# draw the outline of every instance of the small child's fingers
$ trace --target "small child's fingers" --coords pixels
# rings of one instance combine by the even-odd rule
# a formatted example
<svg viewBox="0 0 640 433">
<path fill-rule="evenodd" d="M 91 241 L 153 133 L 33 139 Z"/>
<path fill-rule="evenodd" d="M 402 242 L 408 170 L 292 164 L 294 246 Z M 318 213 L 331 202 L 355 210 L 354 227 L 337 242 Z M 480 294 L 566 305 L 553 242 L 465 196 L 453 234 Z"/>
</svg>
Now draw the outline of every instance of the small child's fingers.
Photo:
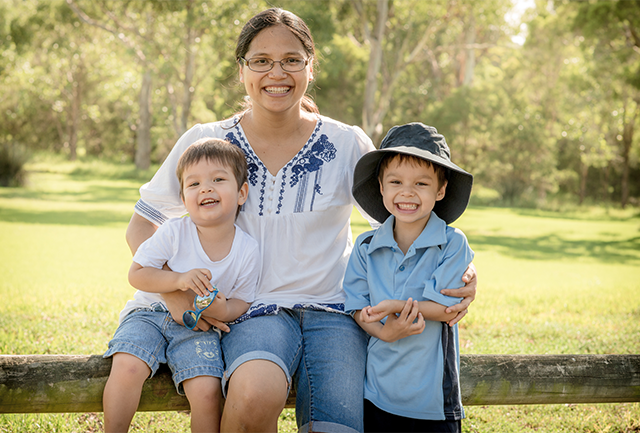
<svg viewBox="0 0 640 433">
<path fill-rule="evenodd" d="M 198 280 L 204 292 L 202 296 L 206 296 L 210 294 L 209 293 L 213 291 L 213 286 L 211 282 L 209 277 L 203 272 L 199 274 L 198 275 Z"/>
</svg>

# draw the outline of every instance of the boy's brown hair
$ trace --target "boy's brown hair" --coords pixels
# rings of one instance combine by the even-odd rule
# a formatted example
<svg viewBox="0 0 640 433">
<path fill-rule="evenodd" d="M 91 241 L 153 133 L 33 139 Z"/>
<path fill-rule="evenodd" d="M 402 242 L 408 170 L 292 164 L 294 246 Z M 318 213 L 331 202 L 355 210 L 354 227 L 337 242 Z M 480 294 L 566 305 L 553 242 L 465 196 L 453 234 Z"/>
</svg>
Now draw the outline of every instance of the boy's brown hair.
<svg viewBox="0 0 640 433">
<path fill-rule="evenodd" d="M 247 182 L 247 165 L 246 158 L 242 150 L 236 146 L 225 140 L 214 138 L 204 138 L 195 142 L 185 150 L 178 162 L 176 170 L 176 174 L 180 183 L 180 195 L 183 199 L 183 176 L 186 169 L 206 158 L 209 161 L 214 161 L 232 169 L 237 184 L 238 190 L 240 190 L 243 184 Z"/>
<path fill-rule="evenodd" d="M 440 165 L 416 156 L 402 153 L 388 152 L 380 160 L 378 171 L 378 179 L 381 184 L 385 171 L 392 161 L 398 159 L 397 163 L 399 164 L 406 163 L 420 166 L 421 165 L 427 167 L 432 167 L 436 175 L 438 182 L 438 190 L 447 182 L 448 178 L 447 168 Z"/>
</svg>

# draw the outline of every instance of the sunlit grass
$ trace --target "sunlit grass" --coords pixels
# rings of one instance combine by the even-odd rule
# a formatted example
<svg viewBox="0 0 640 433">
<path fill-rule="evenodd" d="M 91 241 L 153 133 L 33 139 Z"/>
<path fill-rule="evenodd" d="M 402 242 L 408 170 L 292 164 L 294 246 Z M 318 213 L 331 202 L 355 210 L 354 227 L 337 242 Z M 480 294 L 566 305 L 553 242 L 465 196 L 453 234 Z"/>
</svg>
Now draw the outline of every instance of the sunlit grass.
<svg viewBox="0 0 640 433">
<path fill-rule="evenodd" d="M 463 230 L 476 254 L 475 262 L 479 275 L 478 297 L 460 326 L 461 352 L 479 354 L 640 353 L 640 221 L 635 210 L 592 208 L 562 213 L 532 210 L 472 207 L 453 225 Z M 32 171 L 26 188 L 0 188 L 0 326 L 0 352 L 7 354 L 102 354 L 117 325 L 118 313 L 134 291 L 125 280 L 131 257 L 123 235 L 138 195 L 138 188 L 144 180 L 131 175 L 134 167 L 96 162 L 70 163 L 45 159 L 28 166 Z M 468 418 L 462 425 L 465 432 L 563 432 L 638 431 L 640 427 L 640 404 L 609 404 L 605 405 L 563 405 L 504 407 L 466 407 Z M 0 432 L 88 432 L 101 430 L 102 414 L 0 415 Z M 137 414 L 132 431 L 187 431 L 189 423 L 186 413 L 163 412 Z M 295 415 L 289 408 L 281 416 L 280 431 L 295 432 Z M 369 227 L 355 211 L 352 223 L 355 236 Z"/>
</svg>

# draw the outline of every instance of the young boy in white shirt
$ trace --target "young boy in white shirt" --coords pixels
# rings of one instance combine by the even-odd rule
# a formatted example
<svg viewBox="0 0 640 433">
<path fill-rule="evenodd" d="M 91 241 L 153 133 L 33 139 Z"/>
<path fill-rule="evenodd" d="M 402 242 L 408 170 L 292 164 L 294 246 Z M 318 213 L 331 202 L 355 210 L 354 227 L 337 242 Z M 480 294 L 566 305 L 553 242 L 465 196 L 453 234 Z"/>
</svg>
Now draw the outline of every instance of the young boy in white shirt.
<svg viewBox="0 0 640 433">
<path fill-rule="evenodd" d="M 181 197 L 189 216 L 167 220 L 136 252 L 129 273 L 129 281 L 138 290 L 121 313 L 119 326 L 104 357 L 113 357 L 112 369 L 104 391 L 103 400 L 106 432 L 127 431 L 137 409 L 144 381 L 156 372 L 160 363 L 167 362 L 179 394 L 186 395 L 191 407 L 191 431 L 219 432 L 222 400 L 221 382 L 224 366 L 220 345 L 220 331 L 214 328 L 206 332 L 194 331 L 201 314 L 225 322 L 233 321 L 247 311 L 254 298 L 260 272 L 261 261 L 257 242 L 235 224 L 236 217 L 247 198 L 248 189 L 246 157 L 239 148 L 222 139 L 206 138 L 197 141 L 185 150 L 179 161 L 176 172 L 181 188 Z M 160 294 L 176 291 L 193 291 L 197 296 L 193 312 L 186 312 L 183 317 L 186 327 L 173 320 Z"/>
<path fill-rule="evenodd" d="M 445 138 L 434 128 L 417 122 L 392 128 L 382 142 L 380 149 L 364 155 L 357 164 L 354 173 L 353 196 L 364 210 L 383 225 L 359 236 L 350 257 L 344 281 L 347 298 L 345 308 L 371 337 L 368 345 L 364 397 L 364 432 L 461 432 L 461 420 L 464 416 L 459 390 L 459 357 L 457 325 L 450 327 L 446 322 L 453 318 L 454 313 L 446 314 L 445 309 L 460 300 L 440 294 L 441 290 L 465 286 L 461 277 L 474 256 L 462 231 L 447 226 L 464 212 L 469 200 L 473 177 L 452 162 Z"/>
</svg>

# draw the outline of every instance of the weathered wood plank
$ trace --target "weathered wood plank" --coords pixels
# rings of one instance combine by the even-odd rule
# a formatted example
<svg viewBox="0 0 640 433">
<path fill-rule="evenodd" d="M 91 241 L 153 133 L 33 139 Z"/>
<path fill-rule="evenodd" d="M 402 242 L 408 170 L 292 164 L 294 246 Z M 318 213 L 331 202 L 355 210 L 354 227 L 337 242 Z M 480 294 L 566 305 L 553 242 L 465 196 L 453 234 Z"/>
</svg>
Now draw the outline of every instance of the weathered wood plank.
<svg viewBox="0 0 640 433">
<path fill-rule="evenodd" d="M 461 355 L 461 383 L 463 404 L 470 405 L 590 403 L 640 402 L 640 355 Z M 98 412 L 102 410 L 102 392 L 112 363 L 98 355 L 0 355 L 0 413 L 83 412 Z M 186 398 L 177 395 L 168 370 L 165 366 L 153 379 L 147 381 L 144 387 L 139 409 L 143 411 L 188 410 Z M 286 407 L 293 407 L 295 395 L 290 395 Z"/>
</svg>

